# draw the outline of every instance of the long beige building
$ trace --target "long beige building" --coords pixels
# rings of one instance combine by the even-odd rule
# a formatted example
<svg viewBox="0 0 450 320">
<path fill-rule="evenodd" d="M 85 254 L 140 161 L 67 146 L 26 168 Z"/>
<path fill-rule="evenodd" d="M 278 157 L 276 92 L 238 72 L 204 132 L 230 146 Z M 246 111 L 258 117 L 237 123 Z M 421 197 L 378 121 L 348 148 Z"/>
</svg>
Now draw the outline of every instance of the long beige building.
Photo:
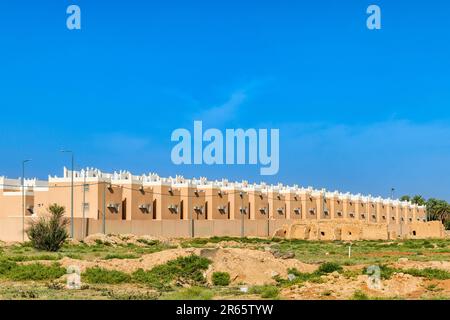
<svg viewBox="0 0 450 320">
<path fill-rule="evenodd" d="M 443 228 L 433 222 L 426 222 L 426 207 L 396 200 L 346 193 L 283 185 L 251 184 L 246 181 L 234 182 L 223 180 L 210 181 L 205 178 L 187 179 L 180 176 L 165 178 L 152 174 L 136 176 L 126 171 L 104 173 L 97 169 L 90 168 L 74 172 L 73 206 L 75 237 L 83 237 L 94 232 L 152 234 L 166 236 L 204 236 L 223 235 L 270 236 L 274 235 L 310 239 L 339 239 L 417 237 L 442 236 Z M 18 225 L 23 214 L 29 219 L 45 215 L 50 204 L 56 203 L 65 207 L 68 217 L 71 212 L 71 190 L 72 172 L 64 167 L 63 177 L 49 176 L 48 181 L 26 179 L 24 184 L 25 206 L 22 206 L 22 195 L 21 180 L 0 177 L 0 225 L 0 238 L 16 238 L 23 233 L 23 228 L 9 236 L 4 236 L 12 231 L 6 225 Z M 358 228 L 355 232 L 342 233 L 349 226 Z"/>
</svg>

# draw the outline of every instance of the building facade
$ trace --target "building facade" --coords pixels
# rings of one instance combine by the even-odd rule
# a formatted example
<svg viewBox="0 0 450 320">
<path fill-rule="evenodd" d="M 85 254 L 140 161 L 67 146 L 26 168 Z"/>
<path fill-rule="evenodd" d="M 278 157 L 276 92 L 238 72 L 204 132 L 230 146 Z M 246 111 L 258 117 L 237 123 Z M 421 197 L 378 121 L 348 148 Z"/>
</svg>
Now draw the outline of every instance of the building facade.
<svg viewBox="0 0 450 320">
<path fill-rule="evenodd" d="M 226 179 L 211 181 L 204 178 L 194 179 L 186 179 L 180 176 L 164 178 L 152 173 L 138 176 L 126 171 L 106 173 L 92 167 L 74 172 L 73 187 L 73 218 L 91 221 L 114 221 L 116 226 L 123 222 L 144 221 L 148 223 L 161 221 L 182 222 L 198 221 L 213 222 L 238 221 L 243 225 L 261 225 L 265 222 L 275 221 L 277 225 L 300 223 L 334 223 L 343 222 L 361 225 L 381 225 L 386 227 L 387 232 L 399 235 L 410 229 L 408 225 L 426 221 L 426 212 L 425 207 L 402 201 L 335 191 L 318 190 L 311 187 L 305 188 L 297 186 L 258 184 L 251 184 L 246 181 L 230 182 Z M 37 217 L 46 215 L 48 206 L 55 203 L 65 207 L 67 216 L 71 215 L 72 203 L 72 172 L 64 167 L 63 177 L 49 176 L 48 181 L 41 181 L 34 179 L 25 179 L 23 191 L 21 180 L 0 177 L 0 218 Z"/>
</svg>

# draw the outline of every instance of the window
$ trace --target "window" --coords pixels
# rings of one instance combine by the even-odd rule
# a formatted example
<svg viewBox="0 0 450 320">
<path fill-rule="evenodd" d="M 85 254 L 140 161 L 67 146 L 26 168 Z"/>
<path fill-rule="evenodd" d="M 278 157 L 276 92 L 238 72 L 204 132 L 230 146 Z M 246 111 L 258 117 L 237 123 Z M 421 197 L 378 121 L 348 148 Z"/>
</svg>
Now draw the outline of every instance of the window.
<svg viewBox="0 0 450 320">
<path fill-rule="evenodd" d="M 85 211 L 89 210 L 89 203 L 82 203 L 82 210 L 87 210 Z"/>
<path fill-rule="evenodd" d="M 90 188 L 89 184 L 84 184 L 84 191 L 87 192 L 89 191 L 89 186 Z"/>
</svg>

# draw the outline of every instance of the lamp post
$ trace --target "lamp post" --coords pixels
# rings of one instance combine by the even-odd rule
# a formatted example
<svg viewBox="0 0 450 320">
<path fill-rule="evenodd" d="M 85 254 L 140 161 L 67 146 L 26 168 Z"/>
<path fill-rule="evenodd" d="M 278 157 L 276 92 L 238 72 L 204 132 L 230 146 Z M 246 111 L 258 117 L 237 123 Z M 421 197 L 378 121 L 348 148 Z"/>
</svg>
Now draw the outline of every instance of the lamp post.
<svg viewBox="0 0 450 320">
<path fill-rule="evenodd" d="M 61 150 L 62 153 L 70 153 L 71 155 L 71 238 L 75 237 L 74 236 L 74 154 L 72 151 L 68 150 Z"/>
<path fill-rule="evenodd" d="M 244 204 L 244 192 L 241 191 L 240 193 L 241 203 L 240 214 L 241 212 L 241 238 L 243 238 L 245 233 L 244 228 L 244 211 L 245 213 Z"/>
<path fill-rule="evenodd" d="M 22 191 L 22 230 L 23 228 L 22 235 L 22 240 L 24 243 L 25 239 L 25 187 L 24 183 L 25 175 L 25 163 L 32 161 L 30 160 L 32 159 L 27 159 L 22 161 L 22 181 L 21 185 Z"/>
<path fill-rule="evenodd" d="M 392 187 L 391 190 L 391 199 L 394 199 L 394 196 L 395 188 Z"/>
</svg>

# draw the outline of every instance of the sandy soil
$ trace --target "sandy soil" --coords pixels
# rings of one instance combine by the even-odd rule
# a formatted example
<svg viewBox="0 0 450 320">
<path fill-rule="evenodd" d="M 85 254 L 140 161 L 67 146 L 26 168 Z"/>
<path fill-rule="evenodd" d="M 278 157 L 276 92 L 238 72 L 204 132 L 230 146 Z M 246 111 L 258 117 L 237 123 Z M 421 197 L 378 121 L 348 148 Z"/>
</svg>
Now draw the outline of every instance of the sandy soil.
<svg viewBox="0 0 450 320">
<path fill-rule="evenodd" d="M 275 258 L 272 253 L 265 251 L 253 250 L 241 248 L 220 248 L 211 250 L 208 257 L 213 261 L 206 273 L 207 279 L 210 280 L 213 272 L 217 271 L 228 272 L 230 275 L 232 284 L 246 283 L 245 284 L 257 285 L 274 283 L 273 277 L 277 275 L 286 278 L 288 268 L 295 268 L 301 272 L 313 272 L 318 266 L 303 263 L 295 259 L 283 259 Z M 205 255 L 205 250 L 202 254 Z"/>
<path fill-rule="evenodd" d="M 324 277 L 325 283 L 306 283 L 300 286 L 295 286 L 288 288 L 282 290 L 281 295 L 289 299 L 350 299 L 356 291 L 362 291 L 371 297 L 390 298 L 398 296 L 404 297 L 415 293 L 423 291 L 422 283 L 423 279 L 400 273 L 393 275 L 391 279 L 382 281 L 381 286 L 377 289 L 370 289 L 368 285 L 368 275 L 360 275 L 353 279 L 349 279 L 339 274 L 335 273 Z"/>
</svg>

